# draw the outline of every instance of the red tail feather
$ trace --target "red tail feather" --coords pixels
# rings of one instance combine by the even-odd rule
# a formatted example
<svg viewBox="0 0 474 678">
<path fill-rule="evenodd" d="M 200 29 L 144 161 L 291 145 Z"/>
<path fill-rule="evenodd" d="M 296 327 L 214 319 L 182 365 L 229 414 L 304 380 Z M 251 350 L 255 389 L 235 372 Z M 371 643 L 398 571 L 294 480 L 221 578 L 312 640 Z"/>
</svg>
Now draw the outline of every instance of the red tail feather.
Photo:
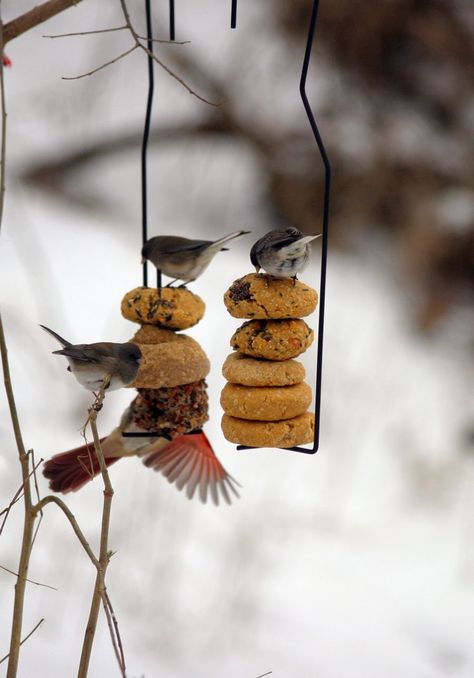
<svg viewBox="0 0 474 678">
<path fill-rule="evenodd" d="M 66 493 L 77 490 L 89 481 L 93 479 L 100 471 L 99 465 L 93 444 L 85 444 L 85 445 L 63 453 L 55 455 L 44 463 L 43 474 L 49 481 L 49 486 L 52 491 Z M 105 457 L 106 466 L 110 466 L 121 457 Z M 105 439 L 103 437 L 101 444 Z"/>
</svg>

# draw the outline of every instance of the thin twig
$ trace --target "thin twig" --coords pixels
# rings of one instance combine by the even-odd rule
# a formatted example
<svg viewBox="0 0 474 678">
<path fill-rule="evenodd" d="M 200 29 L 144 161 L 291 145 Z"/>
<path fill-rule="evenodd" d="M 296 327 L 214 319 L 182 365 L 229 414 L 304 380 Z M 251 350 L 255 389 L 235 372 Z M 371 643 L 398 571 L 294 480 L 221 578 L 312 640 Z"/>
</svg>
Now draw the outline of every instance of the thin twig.
<svg viewBox="0 0 474 678">
<path fill-rule="evenodd" d="M 122 31 L 123 30 L 128 30 L 127 24 L 122 26 L 87 31 L 73 32 L 58 34 L 45 34 L 41 36 L 44 38 L 53 39 L 60 38 L 82 36 L 101 34 L 105 33 Z M 154 39 L 151 41 L 160 44 L 179 45 L 190 44 L 191 41 L 180 41 L 164 39 Z M 143 36 L 138 36 L 140 39 L 147 40 L 147 38 Z"/>
<path fill-rule="evenodd" d="M 126 670 L 124 654 L 118 629 L 118 625 L 105 588 L 104 587 L 101 597 L 104 610 L 106 617 L 109 630 L 115 655 L 123 678 L 126 678 Z"/>
<path fill-rule="evenodd" d="M 0 348 L 3 370 L 5 388 L 21 467 L 23 486 L 24 516 L 20 557 L 14 599 L 7 678 L 15 678 L 17 674 L 21 641 L 21 635 L 25 594 L 33 534 L 35 515 L 32 508 L 31 486 L 30 481 L 29 458 L 24 446 L 12 386 L 8 358 L 8 354 L 2 320 L 0 313 Z M 1 201 L 4 196 L 0 196 Z"/>
<path fill-rule="evenodd" d="M 76 80 L 84 78 L 92 75 L 113 64 L 117 62 L 132 52 L 137 49 L 138 45 L 134 45 L 133 47 L 123 52 L 113 59 L 107 62 L 106 62 L 90 71 L 86 73 L 81 74 L 77 76 L 72 76 L 68 77 L 64 76 L 60 79 L 65 80 Z"/>
<path fill-rule="evenodd" d="M 56 591 L 59 590 L 55 587 L 39 582 L 29 579 L 27 579 L 27 582 L 35 585 L 51 589 Z M 17 573 L 2 565 L 0 565 L 0 568 L 5 571 L 15 576 L 16 577 L 18 577 L 18 573 Z"/>
<path fill-rule="evenodd" d="M 219 104 L 208 100 L 195 92 L 190 86 L 167 66 L 151 51 L 147 47 L 141 43 L 141 39 L 135 30 L 132 23 L 126 2 L 126 0 L 120 0 L 120 3 L 126 24 L 135 42 L 135 45 L 141 49 L 150 57 L 164 70 L 173 78 L 178 82 L 191 94 L 200 100 L 212 106 L 219 106 Z"/>
<path fill-rule="evenodd" d="M 9 504 L 0 514 L 0 516 L 5 514 L 5 516 L 0 527 L 0 536 L 2 533 L 5 525 L 8 518 L 10 512 L 15 503 L 21 499 L 23 495 L 23 483 L 13 497 Z"/>
<path fill-rule="evenodd" d="M 113 32 L 124 30 L 128 28 L 125 24 L 123 26 L 101 29 L 86 31 L 65 33 L 59 34 L 48 34 L 42 35 L 43 38 L 47 38 L 52 39 L 68 37 L 82 36 L 98 34 Z"/>
<path fill-rule="evenodd" d="M 39 461 L 37 465 L 35 462 L 34 449 L 30 449 L 27 453 L 31 455 L 32 463 L 32 474 L 30 474 L 33 475 L 36 496 L 38 502 L 40 500 L 40 496 L 38 483 L 36 471 L 39 466 L 44 460 L 42 457 Z"/>
<path fill-rule="evenodd" d="M 99 563 L 89 615 L 84 637 L 78 673 L 78 678 L 85 678 L 87 675 L 93 643 L 95 635 L 101 599 L 104 603 L 106 589 L 105 584 L 105 575 L 111 555 L 108 550 L 108 541 L 112 499 L 114 494 L 101 445 L 96 423 L 98 412 L 102 406 L 110 380 L 110 375 L 104 380 L 96 400 L 89 410 L 88 420 L 92 431 L 94 446 L 104 485 L 102 519 L 99 553 Z M 125 663 L 121 661 L 118 653 L 116 653 L 122 675 L 125 675 Z M 111 629 L 112 644 L 116 650 L 115 639 Z"/>
<path fill-rule="evenodd" d="M 33 470 L 32 472 L 37 502 L 41 501 L 40 500 L 40 496 L 38 483 L 36 471 L 37 465 L 35 465 L 34 449 L 29 449 L 28 453 L 31 457 Z M 43 518 L 43 513 L 40 509 L 39 514 L 39 519 L 36 525 L 33 536 L 32 541 L 32 549 L 37 537 Z M 38 465 L 42 463 L 45 460 L 41 459 Z"/>
<path fill-rule="evenodd" d="M 1 165 L 0 170 L 0 232 L 3 218 L 5 184 L 6 137 L 6 122 L 7 118 L 5 96 L 4 77 L 3 58 L 5 41 L 4 36 L 5 33 L 3 23 L 0 16 L 0 88 L 1 122 L 1 138 L 0 161 Z"/>
<path fill-rule="evenodd" d="M 123 646 L 119 629 L 119 627 L 111 601 L 108 595 L 107 591 L 104 591 L 104 596 L 112 618 L 116 637 L 120 655 L 120 659 L 119 663 L 123 666 L 125 672 L 125 659 L 124 655 Z"/>
<path fill-rule="evenodd" d="M 41 511 L 47 504 L 54 503 L 59 507 L 65 515 L 78 539 L 95 567 L 98 568 L 100 565 L 98 560 L 95 556 L 87 540 L 81 530 L 73 514 L 63 500 L 54 495 L 48 495 L 40 500 L 34 507 L 34 511 L 37 512 Z"/>
<path fill-rule="evenodd" d="M 201 101 L 205 103 L 214 107 L 218 107 L 221 105 L 220 102 L 213 102 L 200 95 L 194 90 L 180 77 L 173 71 L 152 52 L 149 49 L 139 42 L 138 46 L 160 66 L 166 72 L 186 89 L 190 94 L 194 96 Z"/>
<path fill-rule="evenodd" d="M 5 524 L 11 510 L 15 503 L 21 499 L 23 495 L 24 483 L 22 484 L 15 494 L 10 503 L 7 507 L 0 512 L 0 516 L 5 514 L 5 516 L 0 527 L 0 535 L 2 534 Z M 29 474 L 29 479 L 33 475 L 36 469 L 41 463 L 43 461 L 42 458 Z"/>
<path fill-rule="evenodd" d="M 20 646 L 29 639 L 44 621 L 44 618 L 42 618 L 24 639 L 20 641 Z M 4 662 L 10 655 L 8 654 L 1 658 L 0 660 L 0 664 Z"/>
<path fill-rule="evenodd" d="M 29 458 L 23 442 L 10 374 L 7 348 L 2 319 L 0 313 L 0 349 L 4 384 L 21 468 L 24 506 L 24 515 L 19 565 L 15 588 L 7 672 L 7 678 L 16 678 L 18 667 L 24 606 L 24 602 L 34 525 L 34 515 L 31 510 L 32 505 L 29 462 Z M 0 231 L 3 217 L 5 181 L 6 137 L 6 112 L 3 73 L 3 49 L 6 42 L 6 30 L 0 17 L 0 72 L 1 126 L 2 132 L 0 154 L 1 165 L 0 174 Z"/>
<path fill-rule="evenodd" d="M 151 38 L 151 42 L 155 43 L 171 45 L 182 45 L 191 44 L 190 40 L 183 41 L 169 40 L 163 39 Z M 148 40 L 148 37 L 139 35 L 141 36 L 137 36 L 142 40 Z"/>
</svg>

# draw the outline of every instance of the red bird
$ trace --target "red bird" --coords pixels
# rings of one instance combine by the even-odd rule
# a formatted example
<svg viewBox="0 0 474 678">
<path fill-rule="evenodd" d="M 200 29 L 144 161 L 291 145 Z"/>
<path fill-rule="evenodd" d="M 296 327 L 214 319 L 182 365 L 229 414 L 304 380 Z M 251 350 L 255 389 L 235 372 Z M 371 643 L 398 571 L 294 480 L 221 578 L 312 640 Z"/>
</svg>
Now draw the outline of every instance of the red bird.
<svg viewBox="0 0 474 678">
<path fill-rule="evenodd" d="M 180 490 L 186 488 L 186 494 L 190 500 L 198 488 L 201 501 L 205 503 L 209 493 L 215 505 L 219 505 L 220 498 L 231 504 L 231 494 L 240 497 L 235 486 L 239 484 L 226 471 L 218 459 L 205 434 L 201 431 L 179 436 L 170 441 L 162 437 L 123 437 L 122 432 L 135 432 L 140 431 L 130 420 L 128 409 L 122 418 L 121 424 L 108 436 L 100 440 L 107 467 L 122 457 L 131 456 L 144 457 L 143 464 L 160 472 Z M 97 475 L 100 471 L 93 444 L 86 444 L 72 450 L 55 455 L 44 463 L 43 475 L 50 481 L 50 490 L 65 493 L 77 490 Z"/>
</svg>

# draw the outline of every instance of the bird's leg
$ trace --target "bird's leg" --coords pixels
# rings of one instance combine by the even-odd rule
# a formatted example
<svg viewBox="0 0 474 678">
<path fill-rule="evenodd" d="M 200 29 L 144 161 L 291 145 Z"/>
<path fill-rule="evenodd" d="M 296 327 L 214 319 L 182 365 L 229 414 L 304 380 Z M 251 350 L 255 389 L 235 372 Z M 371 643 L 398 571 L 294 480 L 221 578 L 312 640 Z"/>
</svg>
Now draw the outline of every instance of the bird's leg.
<svg viewBox="0 0 474 678">
<path fill-rule="evenodd" d="M 298 279 L 296 273 L 293 277 L 292 275 L 291 277 L 293 281 L 293 286 L 295 286 Z"/>
<path fill-rule="evenodd" d="M 179 279 L 180 278 L 176 278 L 166 285 L 166 287 L 171 287 L 173 283 L 177 282 Z"/>
<path fill-rule="evenodd" d="M 88 411 L 88 416 L 85 423 L 81 429 L 81 434 L 84 439 L 86 439 L 86 428 L 90 422 L 91 418 L 93 412 L 97 413 L 102 409 L 103 405 L 103 401 L 105 397 L 107 388 L 110 386 L 111 376 L 109 373 L 104 378 L 101 386 L 97 394 L 93 392 L 95 399 Z"/>
<path fill-rule="evenodd" d="M 107 374 L 104 378 L 102 384 L 93 404 L 90 408 L 97 412 L 101 410 L 103 405 L 103 401 L 105 397 L 106 393 L 104 392 L 109 388 L 111 380 L 111 374 Z"/>
<path fill-rule="evenodd" d="M 182 283 L 182 284 L 177 287 L 181 289 L 183 288 L 185 289 L 187 288 L 187 284 L 190 282 L 192 282 L 192 280 L 189 280 Z"/>
</svg>

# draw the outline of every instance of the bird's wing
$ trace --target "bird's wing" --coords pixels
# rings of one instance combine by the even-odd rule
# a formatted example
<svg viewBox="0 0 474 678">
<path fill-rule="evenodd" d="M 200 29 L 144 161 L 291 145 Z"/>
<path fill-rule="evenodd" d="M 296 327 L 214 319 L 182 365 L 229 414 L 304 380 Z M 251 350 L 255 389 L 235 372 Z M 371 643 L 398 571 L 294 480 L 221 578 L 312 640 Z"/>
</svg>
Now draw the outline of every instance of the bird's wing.
<svg viewBox="0 0 474 678">
<path fill-rule="evenodd" d="M 105 359 L 114 357 L 114 344 L 110 342 L 99 342 L 101 343 L 71 345 L 67 346 L 60 350 L 55 351 L 52 353 L 63 355 L 79 361 L 93 363 L 100 363 Z"/>
<path fill-rule="evenodd" d="M 170 483 L 175 483 L 179 490 L 186 488 L 186 495 L 191 499 L 198 488 L 201 501 L 205 503 L 209 493 L 215 505 L 219 505 L 220 498 L 231 504 L 231 493 L 239 497 L 236 487 L 237 483 L 225 470 L 215 454 L 207 438 L 203 432 L 198 432 L 179 436 L 170 442 L 163 448 L 146 456 L 143 463 L 164 475 Z"/>
<path fill-rule="evenodd" d="M 257 256 L 257 243 L 255 243 L 252 247 L 250 251 L 250 258 L 252 265 L 256 267 L 256 268 L 260 268 L 260 265 Z"/>
<path fill-rule="evenodd" d="M 173 245 L 165 246 L 160 249 L 167 254 L 172 254 L 181 252 L 198 250 L 202 248 L 206 247 L 212 244 L 212 241 L 206 240 L 190 240 L 186 242 Z"/>
<path fill-rule="evenodd" d="M 284 232 L 280 234 L 273 233 L 271 239 L 271 245 L 280 248 L 285 247 L 294 243 L 301 239 L 301 233 L 292 235 Z"/>
<path fill-rule="evenodd" d="M 91 357 L 86 355 L 83 349 L 76 346 L 70 346 L 59 350 L 53 351 L 54 354 L 62 355 L 77 361 L 86 362 L 96 362 Z"/>
</svg>

